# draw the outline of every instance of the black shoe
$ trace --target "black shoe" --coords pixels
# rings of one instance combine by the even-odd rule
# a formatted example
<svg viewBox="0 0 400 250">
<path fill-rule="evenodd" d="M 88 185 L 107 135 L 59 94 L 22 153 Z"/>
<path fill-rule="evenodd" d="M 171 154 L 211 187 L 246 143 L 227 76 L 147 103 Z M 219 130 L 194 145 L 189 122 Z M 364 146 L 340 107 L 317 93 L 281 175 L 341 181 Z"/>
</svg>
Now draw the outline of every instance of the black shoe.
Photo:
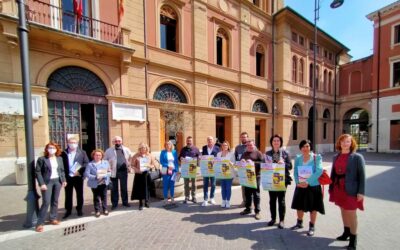
<svg viewBox="0 0 400 250">
<path fill-rule="evenodd" d="M 309 236 L 314 236 L 315 228 L 314 223 L 313 225 L 310 221 L 309 226 L 309 230 L 307 234 Z"/>
<path fill-rule="evenodd" d="M 79 217 L 83 216 L 83 213 L 80 209 L 78 212 L 77 210 L 77 214 Z"/>
<path fill-rule="evenodd" d="M 299 220 L 298 218 L 296 225 L 290 228 L 291 230 L 295 230 L 303 228 L 302 220 Z"/>
<path fill-rule="evenodd" d="M 196 197 L 193 197 L 192 200 L 193 203 L 197 203 L 197 201 Z"/>
<path fill-rule="evenodd" d="M 146 201 L 144 206 L 147 208 L 149 208 L 150 207 L 148 201 L 147 203 Z"/>
<path fill-rule="evenodd" d="M 64 219 L 68 218 L 71 214 L 71 212 L 66 212 L 62 218 Z"/>
<path fill-rule="evenodd" d="M 280 221 L 278 225 L 279 230 L 280 229 L 284 229 L 284 221 Z"/>
<path fill-rule="evenodd" d="M 123 204 L 123 206 L 128 208 L 132 206 L 128 203 L 124 203 L 126 204 Z"/>
<path fill-rule="evenodd" d="M 240 215 L 246 215 L 251 213 L 251 210 L 249 209 L 244 209 L 241 213 L 240 211 Z"/>
<path fill-rule="evenodd" d="M 111 208 L 111 210 L 113 210 L 117 209 L 118 206 L 116 204 L 114 207 L 114 204 Z"/>
<path fill-rule="evenodd" d="M 139 207 L 139 210 L 143 210 L 143 206 L 141 204 Z"/>
<path fill-rule="evenodd" d="M 183 204 L 187 204 L 189 199 L 189 198 L 186 197 L 183 202 Z"/>
<path fill-rule="evenodd" d="M 350 236 L 350 228 L 348 227 L 344 227 L 344 231 L 342 235 L 336 238 L 336 240 L 343 241 L 347 241 Z"/>
<path fill-rule="evenodd" d="M 276 221 L 274 220 L 270 220 L 267 224 L 267 226 L 273 226 L 274 225 Z"/>
<path fill-rule="evenodd" d="M 355 250 L 357 246 L 357 235 L 354 235 L 350 233 L 350 240 L 349 244 L 347 248 L 349 250 Z"/>
</svg>

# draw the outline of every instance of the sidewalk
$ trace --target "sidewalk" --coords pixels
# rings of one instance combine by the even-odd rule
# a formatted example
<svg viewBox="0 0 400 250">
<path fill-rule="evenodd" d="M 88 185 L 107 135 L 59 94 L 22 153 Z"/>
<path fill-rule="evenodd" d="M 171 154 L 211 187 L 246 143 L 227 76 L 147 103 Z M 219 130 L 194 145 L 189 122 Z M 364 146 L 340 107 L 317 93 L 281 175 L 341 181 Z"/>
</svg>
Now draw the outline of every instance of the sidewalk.
<svg viewBox="0 0 400 250">
<path fill-rule="evenodd" d="M 44 233 L 39 234 L 31 230 L 21 230 L 25 217 L 25 203 L 23 199 L 26 193 L 26 186 L 0 186 L 0 197 L 3 206 L 0 206 L 0 249 L 53 249 L 57 247 L 65 249 L 79 248 L 92 249 L 100 248 L 119 249 L 196 249 L 200 248 L 221 249 L 297 249 L 301 248 L 312 249 L 341 248 L 348 243 L 333 241 L 342 232 L 342 227 L 339 208 L 328 202 L 328 194 L 325 195 L 325 204 L 326 214 L 318 217 L 315 238 L 304 236 L 308 226 L 308 215 L 305 216 L 305 229 L 300 232 L 293 232 L 289 230 L 279 230 L 274 227 L 266 228 L 266 222 L 270 219 L 267 192 L 263 191 L 261 195 L 262 219 L 257 222 L 253 217 L 237 215 L 242 209 L 237 207 L 241 200 L 240 187 L 234 187 L 232 201 L 234 205 L 231 209 L 223 209 L 217 206 L 202 207 L 198 204 L 180 205 L 175 209 L 167 210 L 163 208 L 161 202 L 153 201 L 150 208 L 140 212 L 137 208 L 137 202 L 131 203 L 132 207 L 128 209 L 120 208 L 110 213 L 109 217 L 102 216 L 97 220 L 92 214 L 92 194 L 89 188 L 85 188 L 85 200 L 84 217 L 79 218 L 74 215 L 68 220 L 63 222 L 58 226 L 46 226 Z M 400 217 L 400 195 L 392 190 L 400 190 L 400 166 L 399 155 L 364 153 L 367 165 L 367 192 L 364 212 L 358 213 L 359 221 L 359 249 L 396 249 L 400 243 L 397 233 L 400 231 L 400 224 L 392 222 Z M 294 184 L 287 189 L 286 202 L 287 206 L 286 227 L 292 226 L 296 219 L 294 210 L 290 209 L 294 188 Z M 84 231 L 64 236 L 64 230 L 79 225 L 84 225 Z M 324 166 L 329 169 L 333 154 L 323 154 Z M 63 215 L 64 192 L 61 193 L 59 215 Z M 216 199 L 220 204 L 221 196 L 217 186 Z M 199 189 L 197 199 L 202 202 L 202 191 Z M 131 175 L 129 179 L 129 193 L 133 181 Z M 97 235 L 104 235 L 100 245 Z"/>
</svg>

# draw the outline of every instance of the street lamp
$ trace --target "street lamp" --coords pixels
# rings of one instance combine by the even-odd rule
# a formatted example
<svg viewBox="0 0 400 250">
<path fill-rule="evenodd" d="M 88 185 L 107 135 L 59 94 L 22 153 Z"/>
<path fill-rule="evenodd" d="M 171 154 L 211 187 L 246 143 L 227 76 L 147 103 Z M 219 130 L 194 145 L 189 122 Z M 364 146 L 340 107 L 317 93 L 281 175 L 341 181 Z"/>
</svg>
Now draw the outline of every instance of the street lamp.
<svg viewBox="0 0 400 250">
<path fill-rule="evenodd" d="M 311 138 L 314 145 L 314 152 L 317 152 L 317 145 L 316 130 L 317 132 L 316 125 L 316 114 L 317 116 L 316 107 L 316 88 L 318 83 L 317 74 L 317 59 L 316 61 L 317 55 L 317 36 L 318 32 L 317 21 L 319 17 L 320 1 L 321 0 L 315 0 L 314 17 L 314 34 L 313 55 L 313 88 L 313 118 L 312 123 L 313 125 L 312 138 Z M 330 5 L 331 8 L 337 8 L 341 6 L 344 2 L 344 0 L 334 0 Z"/>
</svg>

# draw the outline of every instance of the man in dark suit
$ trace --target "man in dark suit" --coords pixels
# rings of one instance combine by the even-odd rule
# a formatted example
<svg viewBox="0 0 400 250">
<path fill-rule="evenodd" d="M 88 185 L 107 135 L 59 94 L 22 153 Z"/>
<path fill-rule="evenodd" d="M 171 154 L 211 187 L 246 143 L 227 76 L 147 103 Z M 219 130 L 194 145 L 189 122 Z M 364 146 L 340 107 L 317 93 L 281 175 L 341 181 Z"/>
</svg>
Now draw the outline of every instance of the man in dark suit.
<svg viewBox="0 0 400 250">
<path fill-rule="evenodd" d="M 83 188 L 84 176 L 85 168 L 89 161 L 88 157 L 85 151 L 79 148 L 78 147 L 78 139 L 74 137 L 68 138 L 68 147 L 62 152 L 62 156 L 64 165 L 65 174 L 67 182 L 67 186 L 65 188 L 65 211 L 64 219 L 70 216 L 72 211 L 73 201 L 73 189 L 75 189 L 77 201 L 77 205 L 76 207 L 78 216 L 82 216 L 83 214 L 82 210 L 84 201 L 83 192 Z"/>
<path fill-rule="evenodd" d="M 215 177 L 203 177 L 203 186 L 204 200 L 202 204 L 202 206 L 207 206 L 208 204 L 208 190 L 209 182 L 211 182 L 210 201 L 210 203 L 214 205 L 216 203 L 214 199 L 215 187 L 216 182 L 215 181 Z M 215 144 L 214 139 L 212 136 L 208 136 L 207 139 L 207 145 L 203 146 L 202 151 L 202 155 L 213 155 L 215 158 L 220 150 L 220 148 L 216 145 Z"/>
</svg>

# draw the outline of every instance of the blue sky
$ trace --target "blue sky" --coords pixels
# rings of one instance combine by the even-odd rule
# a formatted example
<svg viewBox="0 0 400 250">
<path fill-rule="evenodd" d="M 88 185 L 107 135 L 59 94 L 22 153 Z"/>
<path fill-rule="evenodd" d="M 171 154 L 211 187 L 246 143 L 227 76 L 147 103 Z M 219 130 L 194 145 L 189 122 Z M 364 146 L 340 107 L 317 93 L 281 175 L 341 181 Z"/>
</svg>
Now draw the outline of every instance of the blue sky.
<svg viewBox="0 0 400 250">
<path fill-rule="evenodd" d="M 396 1 L 392 0 L 345 0 L 343 5 L 340 7 L 332 10 L 330 7 L 332 0 L 320 0 L 320 17 L 317 26 L 329 34 L 350 49 L 350 55 L 353 57 L 352 60 L 356 60 L 372 54 L 373 38 L 373 29 L 372 22 L 365 16 Z M 313 23 L 314 21 L 314 4 L 315 0 L 285 0 L 285 5 L 289 6 Z"/>
</svg>

